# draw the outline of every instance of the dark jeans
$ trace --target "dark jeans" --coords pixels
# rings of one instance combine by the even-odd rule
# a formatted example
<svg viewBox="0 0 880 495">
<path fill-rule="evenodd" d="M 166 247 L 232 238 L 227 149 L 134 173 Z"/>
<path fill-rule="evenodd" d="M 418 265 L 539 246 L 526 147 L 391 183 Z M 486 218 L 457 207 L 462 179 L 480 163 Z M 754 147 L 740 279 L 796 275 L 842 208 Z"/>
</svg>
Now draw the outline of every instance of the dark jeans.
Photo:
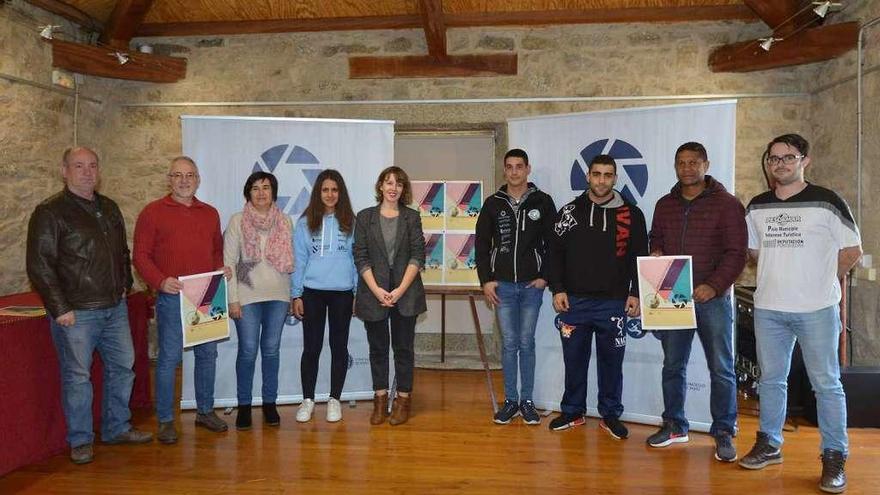
<svg viewBox="0 0 880 495">
<path fill-rule="evenodd" d="M 737 410 L 733 347 L 733 321 L 730 297 L 725 295 L 703 303 L 695 303 L 697 329 L 657 331 L 664 353 L 664 361 L 662 371 L 662 384 L 665 409 L 662 416 L 665 421 L 671 422 L 684 431 L 688 431 L 689 423 L 685 416 L 684 409 L 687 387 L 687 366 L 695 333 L 699 336 L 700 342 L 703 348 L 710 374 L 710 410 L 713 420 L 709 433 L 715 435 L 720 432 L 735 433 Z"/>
<path fill-rule="evenodd" d="M 561 403 L 561 412 L 569 414 L 584 414 L 586 410 L 587 379 L 593 335 L 595 334 L 597 356 L 598 412 L 604 418 L 619 418 L 624 409 L 621 401 L 623 380 L 622 367 L 625 352 L 624 311 L 624 301 L 591 299 L 569 296 L 570 310 L 559 315 L 559 322 L 575 328 L 564 327 L 560 329 L 565 369 L 565 389 Z"/>
<path fill-rule="evenodd" d="M 395 375 L 398 392 L 411 393 L 413 384 L 414 352 L 414 330 L 417 316 L 401 316 L 396 307 L 389 310 L 389 317 L 380 321 L 364 322 L 366 328 L 370 353 L 371 372 L 374 390 L 387 390 L 389 386 L 389 321 L 390 323 L 390 344 L 394 352 Z"/>
<path fill-rule="evenodd" d="M 349 329 L 353 306 L 353 293 L 349 291 L 334 291 L 313 289 L 306 287 L 302 295 L 304 315 L 303 322 L 303 351 L 301 361 L 301 371 L 303 394 L 304 399 L 314 399 L 320 355 L 322 351 L 324 339 L 325 323 L 329 318 L 329 341 L 331 353 L 331 364 L 330 397 L 340 399 L 348 368 L 348 349 Z"/>
</svg>

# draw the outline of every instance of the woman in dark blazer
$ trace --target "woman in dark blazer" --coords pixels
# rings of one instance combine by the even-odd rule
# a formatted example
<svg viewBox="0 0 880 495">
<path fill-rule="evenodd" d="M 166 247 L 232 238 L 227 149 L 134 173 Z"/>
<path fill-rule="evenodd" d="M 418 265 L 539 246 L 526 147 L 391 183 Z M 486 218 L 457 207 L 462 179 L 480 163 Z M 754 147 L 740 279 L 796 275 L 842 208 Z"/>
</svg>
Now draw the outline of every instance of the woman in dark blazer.
<svg viewBox="0 0 880 495">
<path fill-rule="evenodd" d="M 414 360 L 414 330 L 417 316 L 427 310 L 424 289 L 419 272 L 425 263 L 425 245 L 419 212 L 405 206 L 411 202 L 411 186 L 407 174 L 399 167 L 391 166 L 381 172 L 375 185 L 377 205 L 360 211 L 357 216 L 354 245 L 354 261 L 360 276 L 355 307 L 356 315 L 364 321 L 368 338 L 373 386 L 375 391 L 374 408 L 370 421 L 374 426 L 383 423 L 387 415 L 389 380 L 389 344 L 393 348 L 397 393 L 389 423 L 395 425 L 405 423 L 410 415 Z"/>
</svg>

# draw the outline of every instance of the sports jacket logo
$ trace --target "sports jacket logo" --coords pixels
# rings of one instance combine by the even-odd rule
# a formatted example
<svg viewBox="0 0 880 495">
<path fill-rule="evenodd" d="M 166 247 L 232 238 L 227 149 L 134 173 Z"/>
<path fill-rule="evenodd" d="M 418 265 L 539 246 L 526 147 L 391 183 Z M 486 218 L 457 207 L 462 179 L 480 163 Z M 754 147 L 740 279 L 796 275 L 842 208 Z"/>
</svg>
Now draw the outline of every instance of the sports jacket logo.
<svg viewBox="0 0 880 495">
<path fill-rule="evenodd" d="M 578 224 L 573 214 L 573 211 L 576 205 L 570 204 L 562 208 L 562 218 L 554 225 L 554 229 L 557 236 L 561 236 Z"/>
</svg>

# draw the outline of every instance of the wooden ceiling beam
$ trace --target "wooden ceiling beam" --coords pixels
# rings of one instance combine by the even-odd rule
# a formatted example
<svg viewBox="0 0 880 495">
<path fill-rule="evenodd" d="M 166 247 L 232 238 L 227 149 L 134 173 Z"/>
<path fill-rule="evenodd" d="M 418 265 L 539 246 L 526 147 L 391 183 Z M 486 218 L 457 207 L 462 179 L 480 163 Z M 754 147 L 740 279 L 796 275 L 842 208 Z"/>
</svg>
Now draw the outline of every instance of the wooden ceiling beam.
<svg viewBox="0 0 880 495">
<path fill-rule="evenodd" d="M 411 29 L 423 27 L 423 21 L 420 15 L 400 15 L 396 16 L 346 17 L 302 19 L 276 19 L 245 21 L 222 21 L 166 23 L 143 23 L 136 33 L 140 37 L 163 36 L 218 35 L 299 32 L 399 29 Z"/>
<path fill-rule="evenodd" d="M 128 49 L 131 40 L 141 25 L 149 10 L 153 3 L 153 0 L 117 0 L 107 25 L 100 36 L 99 41 L 104 44 L 123 49 Z"/>
<path fill-rule="evenodd" d="M 349 78 L 354 79 L 420 78 L 465 77 L 482 77 L 517 74 L 517 54 L 503 54 L 471 55 L 449 55 L 443 60 L 438 60 L 430 55 L 426 56 L 377 57 L 369 56 L 349 58 Z"/>
<path fill-rule="evenodd" d="M 171 57 L 138 53 L 132 55 L 128 62 L 120 65 L 111 48 L 80 44 L 56 39 L 52 39 L 53 66 L 79 73 L 101 77 L 161 83 L 167 83 L 176 82 L 186 77 L 187 60 L 183 58 Z"/>
<path fill-rule="evenodd" d="M 438 60 L 444 60 L 447 58 L 446 31 L 442 4 L 442 0 L 421 0 L 421 4 L 423 16 L 424 28 L 429 55 Z"/>
<path fill-rule="evenodd" d="M 794 32 L 808 23 L 815 20 L 816 16 L 810 9 L 805 9 L 805 1 L 801 0 L 743 0 L 745 5 L 752 9 L 763 22 L 772 29 L 775 35 L 784 37 Z"/>
<path fill-rule="evenodd" d="M 636 7 L 632 8 L 564 10 L 443 14 L 444 28 L 516 25 L 546 25 L 600 23 L 659 22 L 680 22 L 730 20 L 741 20 L 752 21 L 758 19 L 754 11 L 745 5 L 728 5 L 705 7 Z M 157 23 L 143 23 L 135 35 L 141 37 L 164 36 L 220 35 L 270 33 L 425 28 L 423 15 L 394 15 L 387 16 L 348 17 L 301 19 L 277 19 L 240 21 Z"/>
<path fill-rule="evenodd" d="M 25 0 L 29 3 L 46 11 L 69 20 L 87 29 L 98 32 L 103 31 L 103 23 L 77 8 L 59 0 Z"/>
<path fill-rule="evenodd" d="M 824 61 L 837 57 L 856 47 L 859 28 L 859 22 L 848 22 L 804 30 L 789 38 L 774 43 L 768 52 L 759 47 L 759 39 L 726 45 L 716 49 L 710 54 L 709 67 L 714 72 L 749 72 Z"/>
</svg>

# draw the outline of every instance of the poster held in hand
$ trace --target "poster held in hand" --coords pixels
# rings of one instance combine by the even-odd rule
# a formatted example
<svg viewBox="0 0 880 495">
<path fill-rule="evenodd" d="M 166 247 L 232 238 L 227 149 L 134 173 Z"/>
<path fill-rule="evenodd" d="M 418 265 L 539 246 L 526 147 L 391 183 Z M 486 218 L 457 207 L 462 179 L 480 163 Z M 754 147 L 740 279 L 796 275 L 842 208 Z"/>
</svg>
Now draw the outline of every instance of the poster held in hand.
<svg viewBox="0 0 880 495">
<path fill-rule="evenodd" d="M 696 328 L 696 319 L 693 297 L 692 260 L 691 256 L 646 256 L 637 258 L 637 266 L 640 297 L 641 325 L 644 330 L 671 330 Z"/>
<path fill-rule="evenodd" d="M 230 336 L 227 294 L 227 282 L 222 271 L 211 272 L 178 277 L 183 286 L 179 293 L 183 341 L 184 348 L 204 343 L 226 339 Z"/>
</svg>

